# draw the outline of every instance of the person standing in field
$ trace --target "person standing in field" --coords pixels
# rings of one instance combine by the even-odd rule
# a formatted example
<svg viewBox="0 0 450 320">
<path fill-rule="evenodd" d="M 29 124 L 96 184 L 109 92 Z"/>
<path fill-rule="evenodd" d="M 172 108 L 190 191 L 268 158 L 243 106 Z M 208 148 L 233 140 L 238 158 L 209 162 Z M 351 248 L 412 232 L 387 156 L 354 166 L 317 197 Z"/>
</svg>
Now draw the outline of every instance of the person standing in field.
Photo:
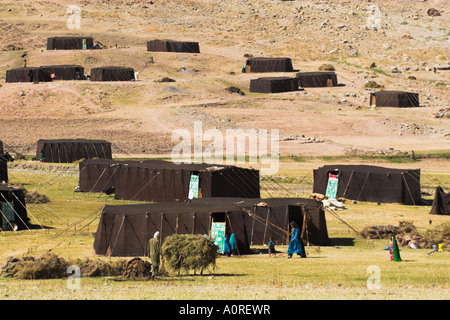
<svg viewBox="0 0 450 320">
<path fill-rule="evenodd" d="M 152 274 L 151 276 L 151 280 L 155 280 L 159 270 L 160 261 L 161 253 L 161 245 L 159 239 L 159 231 L 155 231 L 153 238 L 149 240 L 148 245 L 148 255 L 151 261 L 151 270 Z"/>
<path fill-rule="evenodd" d="M 399 250 L 398 245 L 398 244 L 394 235 L 391 235 L 390 240 L 389 248 L 389 252 L 390 260 L 393 261 L 402 261 Z"/>
<path fill-rule="evenodd" d="M 237 246 L 237 240 L 234 233 L 233 232 L 230 236 L 229 242 L 230 246 L 231 253 L 232 255 L 236 255 L 238 253 Z"/>
<path fill-rule="evenodd" d="M 287 250 L 288 258 L 292 258 L 292 254 L 296 253 L 302 258 L 306 258 L 306 255 L 302 241 L 300 237 L 300 232 L 298 226 L 296 222 L 292 221 L 290 224 L 291 228 L 290 239 L 289 245 Z"/>
</svg>

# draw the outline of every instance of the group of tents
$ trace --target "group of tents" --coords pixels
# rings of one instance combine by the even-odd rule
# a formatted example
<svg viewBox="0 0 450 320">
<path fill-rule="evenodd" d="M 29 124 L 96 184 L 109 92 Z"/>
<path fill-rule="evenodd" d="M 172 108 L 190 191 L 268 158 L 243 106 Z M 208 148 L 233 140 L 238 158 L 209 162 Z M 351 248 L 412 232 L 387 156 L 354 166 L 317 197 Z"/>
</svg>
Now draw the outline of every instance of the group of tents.
<svg viewBox="0 0 450 320">
<path fill-rule="evenodd" d="M 109 66 L 92 68 L 89 76 L 85 76 L 83 67 L 79 65 L 51 65 L 47 66 L 14 68 L 6 72 L 6 83 L 19 82 L 48 82 L 54 80 L 84 80 L 88 78 L 92 81 L 137 81 L 137 74 L 133 68 L 120 66 Z M 299 72 L 293 77 L 280 76 L 262 77 L 250 80 L 250 92 L 267 93 L 274 93 L 296 91 L 302 88 L 321 87 L 332 87 L 339 86 L 336 73 L 331 71 L 319 71 L 315 72 Z M 370 93 L 370 105 L 381 107 L 419 107 L 419 98 L 418 93 L 399 91 L 383 91 Z M 291 58 L 283 57 L 254 57 L 248 58 L 241 72 L 253 73 L 278 72 L 294 72 Z M 94 42 L 93 37 L 48 37 L 47 42 L 47 50 L 86 50 L 100 48 L 100 44 Z M 180 41 L 155 39 L 146 42 L 147 51 L 158 52 L 171 52 L 200 53 L 199 43 L 191 41 Z"/>
<path fill-rule="evenodd" d="M 92 81 L 133 81 L 138 80 L 134 68 L 119 66 L 108 66 L 92 68 L 89 75 L 85 75 L 85 70 L 83 66 L 79 65 L 50 65 L 46 66 L 14 68 L 6 71 L 6 83 L 21 82 L 31 82 L 35 83 L 44 82 L 49 82 L 53 80 L 85 80 L 88 78 Z M 87 50 L 100 48 L 100 44 L 94 42 L 93 37 L 51 37 L 47 39 L 47 50 Z M 168 40 L 152 40 L 147 42 L 147 51 L 181 52 L 192 53 L 200 53 L 199 44 L 196 42 L 188 42 Z"/>
<path fill-rule="evenodd" d="M 38 140 L 35 160 L 58 163 L 72 163 L 80 160 L 78 192 L 99 192 L 114 196 L 118 200 L 142 201 L 144 204 L 104 205 L 94 242 L 95 254 L 114 256 L 139 256 L 145 254 L 148 240 L 156 230 L 160 232 L 161 240 L 172 234 L 195 233 L 210 235 L 215 230 L 216 241 L 221 244 L 224 237 L 232 233 L 236 236 L 239 254 L 249 253 L 251 246 L 266 244 L 270 238 L 277 244 L 285 245 L 289 242 L 290 222 L 295 221 L 301 230 L 301 238 L 305 243 L 322 246 L 331 245 L 327 229 L 323 204 L 316 199 L 294 198 L 277 198 L 263 199 L 260 195 L 260 174 L 258 170 L 225 165 L 184 163 L 180 164 L 157 160 L 133 161 L 113 160 L 110 142 L 104 140 L 64 139 L 50 140 Z M 401 203 L 407 205 L 417 205 L 421 203 L 420 170 L 404 170 L 370 166 L 330 165 L 314 170 L 313 193 L 321 194 L 330 199 L 341 198 L 364 202 L 391 203 Z M 4 152 L 0 141 L 0 205 L 2 230 L 21 229 L 29 223 L 23 189 L 8 186 L 7 163 L 9 159 Z M 330 87 L 339 86 L 335 72 L 302 72 L 293 77 L 264 77 L 251 80 L 250 91 L 267 93 L 293 91 L 308 87 Z M 12 69 L 7 71 L 6 82 L 36 82 L 58 80 L 85 80 L 84 67 L 77 65 L 62 65 Z M 248 58 L 242 71 L 250 73 L 275 72 L 295 72 L 290 58 L 262 58 Z M 370 95 L 370 105 L 407 107 L 418 106 L 418 94 L 392 91 L 380 91 Z M 96 45 L 91 37 L 58 37 L 47 39 L 47 50 L 82 50 L 95 49 Z M 126 67 L 91 68 L 90 81 L 128 81 L 136 79 L 134 69 Z M 147 51 L 200 53 L 198 42 L 183 42 L 168 40 L 153 40 L 147 42 Z M 438 187 L 430 214 L 450 214 L 450 196 Z"/>
<path fill-rule="evenodd" d="M 233 233 L 237 239 L 239 254 L 251 253 L 251 246 L 267 244 L 270 237 L 276 244 L 283 245 L 289 242 L 290 222 L 295 220 L 301 231 L 301 239 L 308 244 L 325 246 L 333 244 L 328 236 L 325 214 L 326 210 L 320 200 L 308 198 L 260 198 L 260 174 L 258 170 L 226 165 L 185 163 L 180 164 L 159 160 L 129 161 L 112 159 L 110 142 L 102 140 L 70 139 L 38 140 L 35 159 L 46 162 L 67 163 L 79 161 L 79 181 L 77 192 L 114 194 L 114 199 L 144 202 L 136 204 L 107 205 L 103 207 L 94 242 L 94 252 L 99 255 L 118 256 L 133 256 L 145 254 L 147 241 L 158 230 L 162 242 L 168 235 L 190 233 L 210 235 L 215 229 L 215 238 L 220 247 L 224 237 Z M 313 170 L 313 194 L 321 194 L 330 199 L 346 199 L 364 202 L 389 203 L 399 203 L 407 205 L 421 205 L 420 169 L 405 170 L 363 165 L 328 165 Z M 1 231 L 22 229 L 29 224 L 23 189 L 9 186 L 3 175 L 0 187 Z M 430 214 L 450 214 L 450 195 L 438 186 Z M 7 163 L 0 154 L 1 173 L 7 175 Z"/>
<path fill-rule="evenodd" d="M 339 85 L 336 73 L 332 71 L 316 71 L 314 72 L 300 72 L 296 73 L 295 77 L 280 76 L 262 77 L 250 80 L 250 92 L 265 93 L 276 93 L 294 91 L 304 88 L 323 87 L 335 87 Z M 370 94 L 370 106 L 383 107 L 419 107 L 419 97 L 418 93 L 399 91 L 382 90 Z M 245 65 L 241 70 L 246 73 L 291 72 L 295 71 L 290 58 L 282 57 L 275 57 L 273 58 L 265 57 L 248 58 Z"/>
</svg>

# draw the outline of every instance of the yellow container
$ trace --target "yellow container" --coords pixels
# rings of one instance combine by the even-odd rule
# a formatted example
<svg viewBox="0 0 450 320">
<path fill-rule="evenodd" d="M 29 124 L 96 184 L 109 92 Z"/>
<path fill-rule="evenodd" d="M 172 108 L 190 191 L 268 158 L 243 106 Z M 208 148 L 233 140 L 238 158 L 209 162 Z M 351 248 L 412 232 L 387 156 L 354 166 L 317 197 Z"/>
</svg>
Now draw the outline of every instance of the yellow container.
<svg viewBox="0 0 450 320">
<path fill-rule="evenodd" d="M 439 246 L 438 251 L 444 251 L 444 243 L 440 243 L 439 245 L 438 243 L 438 248 Z"/>
</svg>

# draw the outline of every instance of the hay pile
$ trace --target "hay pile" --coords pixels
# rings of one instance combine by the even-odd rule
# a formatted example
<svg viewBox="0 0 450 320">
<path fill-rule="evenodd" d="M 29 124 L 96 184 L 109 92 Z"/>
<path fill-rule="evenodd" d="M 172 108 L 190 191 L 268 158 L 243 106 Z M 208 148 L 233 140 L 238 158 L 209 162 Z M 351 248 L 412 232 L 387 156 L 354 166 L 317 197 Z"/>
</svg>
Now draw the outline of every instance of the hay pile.
<svg viewBox="0 0 450 320">
<path fill-rule="evenodd" d="M 414 225 L 411 221 L 400 221 L 398 226 L 394 226 L 390 225 L 386 226 L 369 226 L 364 228 L 360 233 L 360 235 L 367 239 L 388 239 L 390 234 L 395 235 L 398 242 L 402 247 L 408 246 L 412 243 L 417 247 L 431 249 L 434 243 L 445 243 L 447 247 L 450 243 L 450 224 L 440 226 L 438 229 L 432 230 L 427 230 L 424 235 L 419 233 Z"/>
<path fill-rule="evenodd" d="M 67 269 L 70 265 L 70 263 L 63 259 L 52 253 L 47 253 L 37 258 L 27 256 L 22 258 L 12 257 L 7 258 L 4 264 L 1 268 L 0 273 L 1 277 L 12 277 L 22 279 L 50 279 L 67 277 Z"/>
<path fill-rule="evenodd" d="M 50 202 L 50 200 L 45 194 L 41 194 L 36 191 L 29 191 L 25 189 L 24 188 L 25 198 L 25 203 L 30 204 L 42 204 Z"/>
<path fill-rule="evenodd" d="M 106 262 L 99 259 L 94 261 L 87 258 L 83 260 L 78 260 L 71 262 L 67 261 L 53 253 L 48 252 L 36 258 L 29 256 L 25 256 L 21 258 L 12 256 L 7 258 L 0 269 L 0 277 L 11 277 L 21 279 L 47 279 L 66 278 L 71 275 L 67 271 L 68 267 L 72 265 L 79 266 L 82 277 L 120 276 L 125 268 L 126 260 L 117 260 Z"/>
<path fill-rule="evenodd" d="M 189 274 L 189 270 L 193 270 L 194 274 L 199 270 L 201 275 L 204 269 L 211 267 L 214 269 L 216 265 L 216 260 L 219 255 L 217 245 L 210 239 L 203 235 L 175 234 L 166 238 L 163 244 L 162 249 L 165 264 L 167 268 L 178 272 L 178 275 L 182 269 Z"/>
<path fill-rule="evenodd" d="M 151 268 L 151 264 L 147 261 L 145 261 L 139 258 L 134 258 L 127 262 L 124 272 L 123 270 L 123 272 L 122 277 L 127 278 L 135 279 L 138 278 L 148 278 L 152 275 Z"/>
</svg>

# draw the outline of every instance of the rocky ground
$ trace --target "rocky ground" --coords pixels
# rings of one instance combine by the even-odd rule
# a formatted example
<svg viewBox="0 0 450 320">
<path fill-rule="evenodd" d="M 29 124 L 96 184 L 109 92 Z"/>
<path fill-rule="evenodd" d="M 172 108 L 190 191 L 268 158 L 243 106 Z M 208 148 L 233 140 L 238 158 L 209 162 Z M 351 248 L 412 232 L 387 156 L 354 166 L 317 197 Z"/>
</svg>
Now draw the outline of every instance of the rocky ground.
<svg viewBox="0 0 450 320">
<path fill-rule="evenodd" d="M 186 129 L 192 132 L 194 121 L 201 121 L 203 130 L 217 128 L 224 134 L 229 129 L 280 130 L 279 150 L 280 154 L 326 155 L 383 150 L 411 151 L 450 149 L 449 115 L 449 23 L 450 3 L 444 0 L 424 1 L 302 1 L 238 0 L 222 1 L 202 0 L 102 1 L 81 1 L 78 6 L 82 9 L 80 29 L 67 29 L 67 8 L 73 2 L 64 0 L 25 2 L 0 0 L 0 115 L 1 121 L 0 138 L 11 151 L 32 154 L 37 140 L 42 138 L 100 138 L 112 141 L 114 154 L 139 156 L 168 155 L 177 142 L 170 140 L 175 129 Z M 249 92 L 249 82 L 262 74 L 240 73 L 248 55 L 257 56 L 291 56 L 295 70 L 315 72 L 323 63 L 332 64 L 342 86 L 331 88 L 313 88 L 302 91 L 274 94 L 255 94 Z M 6 70 L 23 66 L 23 52 L 28 53 L 26 65 L 61 64 L 81 64 L 88 75 L 91 68 L 103 65 L 132 66 L 139 74 L 139 81 L 128 83 L 92 83 L 88 81 L 70 81 L 34 84 L 4 83 Z M 374 108 L 369 107 L 369 93 L 379 89 L 365 88 L 367 81 L 375 81 L 386 89 L 419 92 L 421 107 L 412 109 Z M 72 51 L 46 51 L 47 36 L 88 35 L 103 43 L 104 50 Z M 145 42 L 157 38 L 199 41 L 201 54 L 179 54 L 147 52 Z M 243 94 L 226 91 L 231 86 L 241 89 Z M 171 78 L 175 82 L 160 82 L 164 77 Z"/>
</svg>

